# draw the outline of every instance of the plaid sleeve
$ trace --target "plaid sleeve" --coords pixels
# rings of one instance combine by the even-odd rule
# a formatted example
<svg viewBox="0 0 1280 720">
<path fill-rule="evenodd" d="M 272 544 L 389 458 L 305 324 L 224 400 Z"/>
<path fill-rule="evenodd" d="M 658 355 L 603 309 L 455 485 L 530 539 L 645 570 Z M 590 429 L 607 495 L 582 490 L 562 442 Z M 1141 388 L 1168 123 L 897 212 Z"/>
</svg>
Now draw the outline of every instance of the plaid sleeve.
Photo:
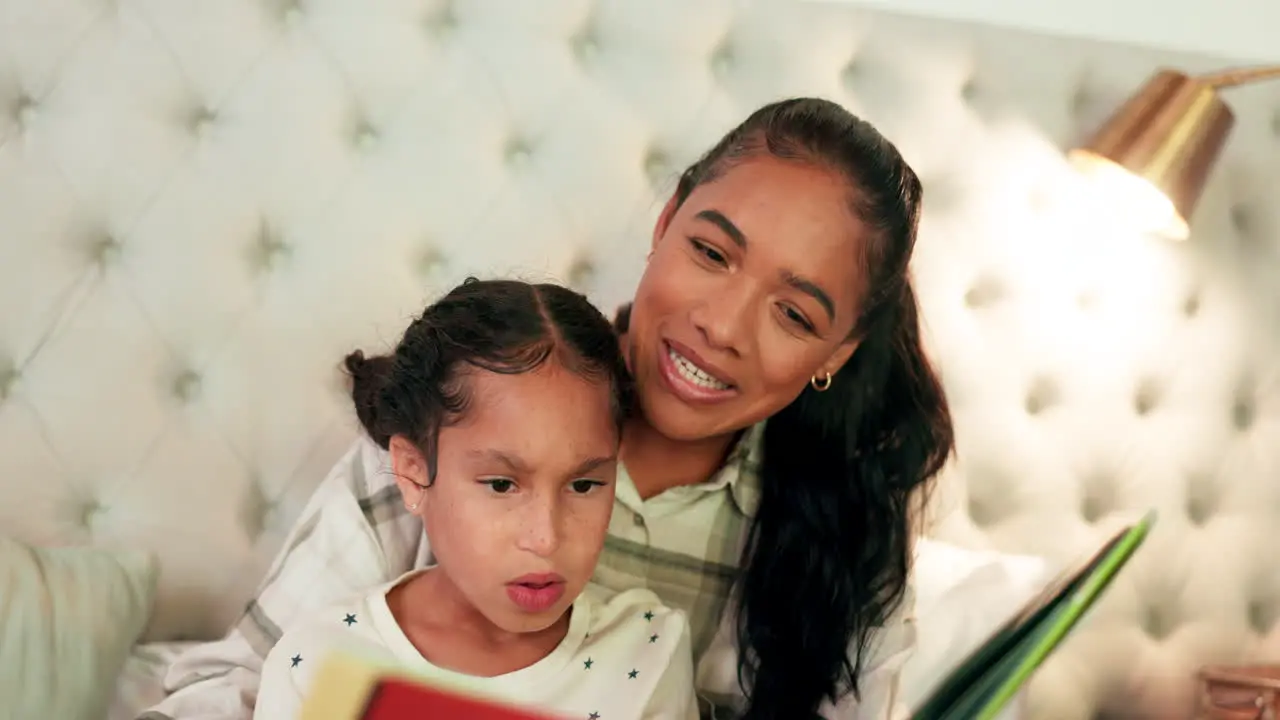
<svg viewBox="0 0 1280 720">
<path fill-rule="evenodd" d="M 284 624 L 310 610 L 341 601 L 394 578 L 411 569 L 423 543 L 422 527 L 416 518 L 405 511 L 389 469 L 385 453 L 363 438 L 339 461 L 302 511 L 254 598 L 248 604 L 238 624 L 222 639 L 196 646 L 177 658 L 167 673 L 164 684 L 170 696 L 143 714 L 137 720 L 248 720 L 252 715 L 264 659 L 281 637 Z"/>
</svg>

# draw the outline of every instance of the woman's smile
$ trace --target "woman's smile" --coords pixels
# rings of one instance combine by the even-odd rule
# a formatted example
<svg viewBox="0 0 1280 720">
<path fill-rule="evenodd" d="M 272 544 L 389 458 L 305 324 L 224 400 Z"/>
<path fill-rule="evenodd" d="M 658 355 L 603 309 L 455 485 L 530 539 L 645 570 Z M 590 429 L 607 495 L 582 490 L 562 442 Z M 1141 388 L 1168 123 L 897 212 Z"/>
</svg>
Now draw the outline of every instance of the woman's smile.
<svg viewBox="0 0 1280 720">
<path fill-rule="evenodd" d="M 738 394 L 737 389 L 724 372 L 705 362 L 691 349 L 672 341 L 660 342 L 660 355 L 658 361 L 661 376 L 667 389 L 678 398 L 688 403 L 697 404 L 717 403 L 734 398 Z"/>
</svg>

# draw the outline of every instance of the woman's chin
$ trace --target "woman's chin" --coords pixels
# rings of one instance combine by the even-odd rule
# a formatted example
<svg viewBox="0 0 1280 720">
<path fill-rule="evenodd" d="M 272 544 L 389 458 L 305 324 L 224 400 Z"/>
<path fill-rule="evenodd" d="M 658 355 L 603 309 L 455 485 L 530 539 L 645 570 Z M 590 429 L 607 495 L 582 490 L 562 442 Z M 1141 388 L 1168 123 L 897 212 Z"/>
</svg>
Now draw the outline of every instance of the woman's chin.
<svg viewBox="0 0 1280 720">
<path fill-rule="evenodd" d="M 725 424 L 726 419 L 722 413 L 715 412 L 708 408 L 691 407 L 673 398 L 667 397 L 642 402 L 646 421 L 651 428 L 661 436 L 673 441 L 682 442 L 698 442 L 732 432 Z"/>
</svg>

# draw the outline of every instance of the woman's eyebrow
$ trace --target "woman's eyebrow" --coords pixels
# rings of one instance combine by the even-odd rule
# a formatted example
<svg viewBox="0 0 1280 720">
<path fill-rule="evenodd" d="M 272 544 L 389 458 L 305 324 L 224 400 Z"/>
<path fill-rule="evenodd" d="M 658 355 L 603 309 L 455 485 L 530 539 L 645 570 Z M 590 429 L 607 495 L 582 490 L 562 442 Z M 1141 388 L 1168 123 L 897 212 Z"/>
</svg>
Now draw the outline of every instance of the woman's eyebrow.
<svg viewBox="0 0 1280 720">
<path fill-rule="evenodd" d="M 824 309 L 830 321 L 834 321 L 834 304 L 829 294 L 814 282 L 787 270 L 782 270 L 783 281 L 793 288 L 814 298 Z"/>
<path fill-rule="evenodd" d="M 747 248 L 748 243 L 745 234 L 727 217 L 720 211 L 713 209 L 704 209 L 695 215 L 696 218 L 709 222 L 715 225 L 725 233 L 737 245 L 744 250 Z"/>
</svg>

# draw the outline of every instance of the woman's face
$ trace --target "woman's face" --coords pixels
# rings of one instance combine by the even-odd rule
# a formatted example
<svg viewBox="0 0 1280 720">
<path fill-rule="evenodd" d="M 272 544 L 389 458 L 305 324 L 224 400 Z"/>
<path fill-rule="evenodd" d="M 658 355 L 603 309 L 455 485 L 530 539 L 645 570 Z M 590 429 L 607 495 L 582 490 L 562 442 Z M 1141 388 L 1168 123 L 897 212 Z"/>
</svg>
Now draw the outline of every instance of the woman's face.
<svg viewBox="0 0 1280 720">
<path fill-rule="evenodd" d="M 466 379 L 471 402 L 463 420 L 440 430 L 436 482 L 425 490 L 412 483 L 427 484 L 427 471 L 420 452 L 404 438 L 393 438 L 392 459 L 406 505 L 423 518 L 432 552 L 446 581 L 447 596 L 438 600 L 458 606 L 466 616 L 472 609 L 498 629 L 513 633 L 539 632 L 560 619 L 591 577 L 603 545 L 613 505 L 619 441 L 608 384 L 572 373 L 551 359 L 533 372 L 509 375 L 474 369 Z"/>
<path fill-rule="evenodd" d="M 763 155 L 738 162 L 719 178 L 696 188 L 678 209 L 669 203 L 655 231 L 652 253 L 637 290 L 628 331 L 627 352 L 647 419 L 655 429 L 671 439 L 699 440 L 731 433 L 761 421 L 793 401 L 815 374 L 834 373 L 850 356 L 856 345 L 849 340 L 863 287 L 858 258 L 864 228 L 849 209 L 849 185 L 840 175 L 810 164 Z"/>
</svg>

